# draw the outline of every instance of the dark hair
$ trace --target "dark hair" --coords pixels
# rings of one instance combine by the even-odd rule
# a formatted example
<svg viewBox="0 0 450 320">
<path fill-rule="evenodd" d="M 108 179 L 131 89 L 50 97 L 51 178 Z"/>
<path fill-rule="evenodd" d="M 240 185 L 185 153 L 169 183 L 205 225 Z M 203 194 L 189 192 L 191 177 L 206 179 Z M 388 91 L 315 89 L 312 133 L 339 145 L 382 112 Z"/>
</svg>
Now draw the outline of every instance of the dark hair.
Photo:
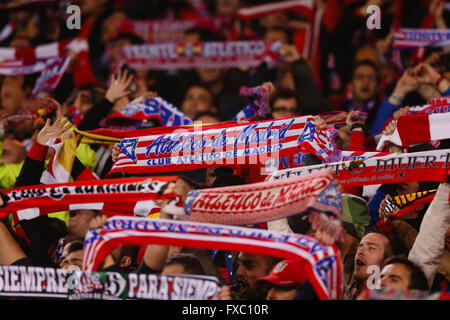
<svg viewBox="0 0 450 320">
<path fill-rule="evenodd" d="M 131 258 L 131 262 L 129 267 L 137 267 L 137 260 L 139 252 L 140 246 L 138 245 L 128 245 L 126 246 L 122 246 L 121 249 L 120 254 L 116 262 L 119 265 L 122 258 L 127 256 Z"/>
<path fill-rule="evenodd" d="M 368 66 L 373 68 L 376 74 L 377 80 L 378 83 L 380 80 L 380 74 L 378 68 L 375 63 L 372 60 L 366 59 L 363 60 L 361 60 L 355 63 L 352 70 L 352 79 L 356 70 L 361 66 Z"/>
<path fill-rule="evenodd" d="M 84 241 L 81 239 L 74 239 L 74 240 L 68 243 L 68 254 L 70 254 L 76 251 L 83 250 Z"/>
<path fill-rule="evenodd" d="M 271 97 L 269 104 L 270 108 L 272 109 L 274 103 L 279 99 L 288 99 L 293 98 L 296 100 L 298 108 L 300 106 L 299 101 L 296 92 L 290 89 L 278 89 L 275 94 Z"/>
<path fill-rule="evenodd" d="M 211 187 L 213 188 L 231 186 L 239 185 L 243 185 L 247 184 L 246 180 L 243 178 L 237 175 L 231 174 L 218 175 L 216 174 L 217 177 Z"/>
<path fill-rule="evenodd" d="M 276 265 L 284 259 L 281 258 L 269 256 L 265 256 L 264 254 L 264 257 L 267 263 L 267 269 L 265 270 L 266 274 L 269 274 L 275 266 Z"/>
<path fill-rule="evenodd" d="M 171 255 L 167 258 L 167 259 L 165 263 L 165 267 L 173 265 L 178 264 L 182 265 L 184 270 L 186 274 L 205 275 L 205 271 L 198 258 L 192 254 L 186 253 L 176 253 Z"/>
<path fill-rule="evenodd" d="M 411 273 L 409 282 L 408 289 L 425 291 L 429 290 L 429 287 L 427 279 L 424 273 L 421 268 L 420 268 L 414 263 L 408 260 L 405 256 L 401 255 L 399 256 L 395 256 L 386 261 L 385 266 L 391 264 L 397 263 L 402 264 L 407 267 L 408 267 Z"/>
<path fill-rule="evenodd" d="M 187 86 L 185 91 L 183 95 L 183 100 L 189 90 L 193 87 L 198 87 L 202 88 L 206 90 L 211 94 L 212 100 L 214 99 L 214 95 L 209 86 L 205 83 L 199 80 L 197 81 L 195 81 L 191 82 L 191 84 Z"/>
</svg>

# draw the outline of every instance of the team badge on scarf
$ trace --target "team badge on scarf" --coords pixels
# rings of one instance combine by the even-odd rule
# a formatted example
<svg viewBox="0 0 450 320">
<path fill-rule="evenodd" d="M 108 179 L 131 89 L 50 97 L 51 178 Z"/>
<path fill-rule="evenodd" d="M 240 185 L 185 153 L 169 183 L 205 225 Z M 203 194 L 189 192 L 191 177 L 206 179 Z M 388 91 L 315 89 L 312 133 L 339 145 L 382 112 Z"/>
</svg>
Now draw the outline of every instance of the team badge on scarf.
<svg viewBox="0 0 450 320">
<path fill-rule="evenodd" d="M 117 172 L 166 172 L 204 168 L 213 165 L 234 166 L 240 164 L 265 164 L 266 160 L 298 153 L 298 149 L 303 147 L 325 160 L 332 155 L 339 152 L 333 142 L 328 141 L 334 135 L 314 129 L 312 116 L 305 116 L 275 120 L 270 120 L 241 124 L 229 124 L 225 123 L 207 127 L 197 126 L 171 129 L 172 133 L 164 134 L 156 134 L 123 139 L 119 146 L 121 151 L 115 164 L 110 173 Z M 162 132 L 159 128 L 155 132 Z"/>
<path fill-rule="evenodd" d="M 433 189 L 433 190 L 418 192 L 404 195 L 394 196 L 396 197 L 386 199 L 386 206 L 384 210 L 387 217 L 395 218 L 399 218 L 423 204 L 432 201 L 438 189 Z"/>
<path fill-rule="evenodd" d="M 222 68 L 255 67 L 265 60 L 273 61 L 277 60 L 279 47 L 282 45 L 280 41 L 248 40 L 244 41 L 205 42 L 195 43 L 178 43 L 172 42 L 155 44 L 133 45 L 124 46 L 120 53 L 119 60 L 137 70 L 143 69 L 162 70 L 191 69 L 196 67 L 207 68 Z"/>
</svg>

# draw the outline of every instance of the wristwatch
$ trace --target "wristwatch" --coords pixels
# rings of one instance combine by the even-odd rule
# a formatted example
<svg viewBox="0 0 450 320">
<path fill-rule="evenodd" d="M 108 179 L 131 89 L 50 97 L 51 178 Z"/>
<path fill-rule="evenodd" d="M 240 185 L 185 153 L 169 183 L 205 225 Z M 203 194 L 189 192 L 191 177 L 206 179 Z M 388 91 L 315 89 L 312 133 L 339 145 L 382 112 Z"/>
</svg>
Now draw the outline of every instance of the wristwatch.
<svg viewBox="0 0 450 320">
<path fill-rule="evenodd" d="M 360 123 L 353 123 L 350 127 L 350 131 L 352 131 L 357 128 L 361 128 L 364 132 L 365 128 L 364 124 Z"/>
</svg>

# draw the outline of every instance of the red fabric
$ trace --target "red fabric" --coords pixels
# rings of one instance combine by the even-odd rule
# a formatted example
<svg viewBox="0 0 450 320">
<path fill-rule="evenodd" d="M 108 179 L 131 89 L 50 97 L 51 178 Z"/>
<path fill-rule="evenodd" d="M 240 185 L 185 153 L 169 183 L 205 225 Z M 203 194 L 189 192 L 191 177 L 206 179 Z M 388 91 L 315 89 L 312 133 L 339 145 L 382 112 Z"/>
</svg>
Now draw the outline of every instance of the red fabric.
<svg viewBox="0 0 450 320">
<path fill-rule="evenodd" d="M 76 181 L 94 180 L 97 180 L 97 178 L 92 172 L 89 168 L 87 168 L 77 177 Z"/>
<path fill-rule="evenodd" d="M 326 4 L 326 7 L 323 18 L 323 22 L 329 33 L 330 32 L 331 32 L 339 21 L 341 17 L 343 8 L 343 6 L 341 5 L 339 0 L 328 0 Z"/>
<path fill-rule="evenodd" d="M 419 140 L 424 141 L 431 141 L 430 132 L 429 115 L 410 115 L 412 116 L 405 115 L 398 120 L 397 125 L 397 129 L 400 134 L 400 138 L 402 142 L 402 145 L 409 145 L 417 143 L 417 138 L 412 136 L 406 135 L 401 135 L 402 132 L 411 132 L 410 129 L 414 127 L 414 132 L 419 133 L 422 138 Z"/>
<path fill-rule="evenodd" d="M 91 66 L 88 51 L 83 51 L 78 53 L 76 62 L 73 68 L 73 72 L 74 84 L 76 88 L 78 88 L 89 85 L 93 85 L 94 86 L 100 84 L 94 73 Z"/>
<path fill-rule="evenodd" d="M 35 140 L 32 146 L 27 155 L 29 157 L 37 161 L 44 161 L 46 157 L 48 150 L 49 147 L 45 145 L 42 145 L 36 141 Z"/>
<path fill-rule="evenodd" d="M 366 149 L 364 145 L 365 139 L 364 132 L 360 131 L 354 131 L 350 132 L 350 145 L 348 149 L 350 151 L 367 151 L 367 147 Z"/>
<path fill-rule="evenodd" d="M 376 225 L 377 225 L 378 229 L 383 232 L 387 234 L 393 234 L 393 227 L 390 221 L 385 222 L 384 220 L 379 220 Z"/>
<path fill-rule="evenodd" d="M 363 187 L 361 186 L 350 187 L 348 186 L 343 186 L 343 190 L 342 193 L 352 194 L 357 196 L 361 196 L 363 191 Z"/>
<path fill-rule="evenodd" d="M 218 269 L 229 285 L 230 283 L 231 285 L 231 279 L 230 281 L 228 273 L 227 268 L 218 268 Z"/>
</svg>

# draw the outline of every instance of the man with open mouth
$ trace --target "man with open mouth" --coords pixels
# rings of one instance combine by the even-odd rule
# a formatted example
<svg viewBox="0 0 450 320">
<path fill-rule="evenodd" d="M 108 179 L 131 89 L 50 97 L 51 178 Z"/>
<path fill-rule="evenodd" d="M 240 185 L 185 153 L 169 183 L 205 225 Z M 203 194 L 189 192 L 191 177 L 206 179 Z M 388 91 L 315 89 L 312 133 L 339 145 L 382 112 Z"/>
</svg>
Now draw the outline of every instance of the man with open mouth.
<svg viewBox="0 0 450 320">
<path fill-rule="evenodd" d="M 370 232 L 362 238 L 358 246 L 354 261 L 353 282 L 347 289 L 345 295 L 345 300 L 355 300 L 359 295 L 367 286 L 367 281 L 370 275 L 372 275 L 374 271 L 368 272 L 369 266 L 377 265 L 380 271 L 387 259 L 393 256 L 396 247 L 392 238 L 380 232 Z"/>
<path fill-rule="evenodd" d="M 257 279 L 268 275 L 272 269 L 281 259 L 273 257 L 257 254 L 252 254 L 244 252 L 240 252 L 238 256 L 238 266 L 235 283 L 232 287 L 232 291 L 238 299 L 251 300 L 262 300 L 266 298 L 266 292 L 260 288 L 255 288 L 255 283 Z"/>
</svg>

